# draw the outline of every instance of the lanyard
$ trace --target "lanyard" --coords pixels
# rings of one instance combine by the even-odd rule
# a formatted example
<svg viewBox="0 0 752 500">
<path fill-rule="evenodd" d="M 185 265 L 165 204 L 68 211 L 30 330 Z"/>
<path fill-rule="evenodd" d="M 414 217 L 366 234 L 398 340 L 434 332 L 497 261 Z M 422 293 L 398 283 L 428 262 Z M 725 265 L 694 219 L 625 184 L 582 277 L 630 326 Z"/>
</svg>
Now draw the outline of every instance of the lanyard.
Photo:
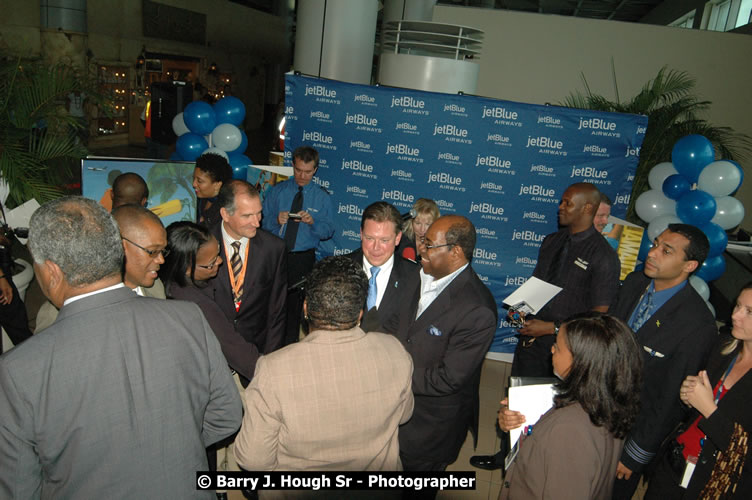
<svg viewBox="0 0 752 500">
<path fill-rule="evenodd" d="M 714 397 L 714 403 L 717 405 L 722 394 L 725 381 L 731 370 L 733 369 L 734 365 L 738 358 L 738 353 L 731 362 L 728 367 L 722 378 L 719 386 Z"/>
<path fill-rule="evenodd" d="M 250 239 L 249 239 L 245 249 L 245 254 L 242 260 L 243 263 L 239 277 L 236 283 L 231 265 L 226 265 L 233 294 L 236 313 L 238 312 L 241 304 L 240 296 L 238 294 L 242 289 L 243 287 L 248 259 L 249 250 L 251 243 Z M 231 264 L 231 257 L 229 253 L 229 248 L 225 244 L 226 262 Z"/>
</svg>

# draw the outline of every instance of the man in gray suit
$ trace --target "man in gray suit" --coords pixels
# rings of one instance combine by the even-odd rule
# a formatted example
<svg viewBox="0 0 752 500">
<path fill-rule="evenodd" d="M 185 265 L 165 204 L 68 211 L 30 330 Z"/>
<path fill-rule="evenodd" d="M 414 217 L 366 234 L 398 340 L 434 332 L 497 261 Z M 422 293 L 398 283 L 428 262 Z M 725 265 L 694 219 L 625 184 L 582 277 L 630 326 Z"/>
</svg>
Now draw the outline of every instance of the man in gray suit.
<svg viewBox="0 0 752 500">
<path fill-rule="evenodd" d="M 121 282 L 123 249 L 117 224 L 97 202 L 79 197 L 65 197 L 40 207 L 31 218 L 29 244 L 41 290 L 61 312 L 54 324 L 0 358 L 0 498 L 213 498 L 214 491 L 196 491 L 194 471 L 207 469 L 205 447 L 237 431 L 241 418 L 241 402 L 216 337 L 195 304 L 140 297 Z"/>
</svg>

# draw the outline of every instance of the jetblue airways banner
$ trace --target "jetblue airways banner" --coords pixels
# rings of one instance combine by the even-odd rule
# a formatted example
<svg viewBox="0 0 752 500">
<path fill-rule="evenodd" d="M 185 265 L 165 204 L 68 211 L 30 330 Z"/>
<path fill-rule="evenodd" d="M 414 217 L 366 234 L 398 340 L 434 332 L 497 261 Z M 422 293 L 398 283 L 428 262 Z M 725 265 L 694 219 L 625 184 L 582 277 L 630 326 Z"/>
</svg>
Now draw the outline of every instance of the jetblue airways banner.
<svg viewBox="0 0 752 500">
<path fill-rule="evenodd" d="M 530 276 L 536 264 L 539 246 L 544 236 L 557 230 L 558 201 L 568 185 L 582 181 L 594 183 L 614 201 L 612 214 L 623 219 L 628 202 L 648 117 L 527 104 L 476 97 L 350 84 L 335 81 L 288 75 L 286 82 L 286 114 L 285 163 L 290 166 L 292 149 L 303 144 L 311 145 L 321 153 L 320 167 L 314 180 L 330 192 L 336 212 L 334 237 L 320 248 L 321 255 L 342 254 L 360 246 L 359 225 L 363 209 L 372 202 L 386 200 L 405 213 L 421 197 L 435 200 L 443 214 L 455 213 L 466 216 L 476 225 L 478 238 L 472 265 L 477 273 L 492 292 L 499 306 L 500 321 L 492 352 L 512 353 L 517 339 L 506 321 L 502 300 Z"/>
</svg>

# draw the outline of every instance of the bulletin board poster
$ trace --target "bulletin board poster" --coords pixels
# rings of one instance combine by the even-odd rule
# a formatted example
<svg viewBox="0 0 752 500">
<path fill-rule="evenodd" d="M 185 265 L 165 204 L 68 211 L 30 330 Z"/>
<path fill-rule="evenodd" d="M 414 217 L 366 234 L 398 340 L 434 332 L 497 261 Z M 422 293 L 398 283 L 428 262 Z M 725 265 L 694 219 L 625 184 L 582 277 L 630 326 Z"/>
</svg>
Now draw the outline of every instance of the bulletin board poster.
<svg viewBox="0 0 752 500">
<path fill-rule="evenodd" d="M 160 217 L 165 227 L 173 222 L 184 220 L 194 221 L 196 217 L 197 199 L 192 184 L 193 173 L 195 166 L 194 162 L 187 162 L 95 157 L 90 157 L 82 160 L 82 195 L 100 202 L 109 211 L 112 207 L 112 182 L 122 173 L 130 172 L 138 174 L 146 181 L 149 191 L 147 207 Z"/>
<path fill-rule="evenodd" d="M 288 74 L 286 78 L 285 165 L 291 165 L 291 152 L 300 145 L 310 145 L 319 151 L 321 158 L 315 181 L 330 192 L 335 210 L 335 235 L 318 250 L 321 255 L 346 253 L 360 246 L 359 227 L 363 209 L 372 202 L 384 200 L 406 213 L 418 198 L 432 198 L 444 214 L 463 214 L 474 223 L 478 236 L 472 266 L 482 281 L 489 287 L 499 307 L 499 325 L 490 351 L 505 354 L 514 353 L 517 341 L 516 332 L 507 321 L 501 301 L 529 278 L 536 264 L 540 245 L 545 235 L 557 231 L 558 203 L 566 187 L 575 182 L 592 182 L 613 200 L 612 214 L 624 219 L 648 119 L 644 116 L 537 105 L 472 96 L 445 94 L 397 88 L 360 85 Z"/>
</svg>

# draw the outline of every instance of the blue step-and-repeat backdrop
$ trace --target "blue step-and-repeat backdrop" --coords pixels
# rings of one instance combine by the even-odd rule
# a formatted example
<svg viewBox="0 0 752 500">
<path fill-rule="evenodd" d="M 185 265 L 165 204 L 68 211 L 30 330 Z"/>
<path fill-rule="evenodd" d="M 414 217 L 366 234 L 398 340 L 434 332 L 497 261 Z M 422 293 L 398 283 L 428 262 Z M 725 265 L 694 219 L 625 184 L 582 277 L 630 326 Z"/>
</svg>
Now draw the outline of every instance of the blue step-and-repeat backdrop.
<svg viewBox="0 0 752 500">
<path fill-rule="evenodd" d="M 624 218 L 628 202 L 648 117 L 518 103 L 478 97 L 349 84 L 288 74 L 286 81 L 286 118 L 285 163 L 290 166 L 292 149 L 305 143 L 320 151 L 320 167 L 314 180 L 331 193 L 336 214 L 334 237 L 320 248 L 322 254 L 343 254 L 360 246 L 359 225 L 363 209 L 372 202 L 386 200 L 405 213 L 420 196 L 435 200 L 443 214 L 454 213 L 466 216 L 475 224 L 478 236 L 472 267 L 492 291 L 499 307 L 500 324 L 491 351 L 513 353 L 517 339 L 506 321 L 502 300 L 529 277 L 535 266 L 542 237 L 557 230 L 558 200 L 568 185 L 582 181 L 594 183 L 614 201 L 612 215 Z"/>
</svg>

